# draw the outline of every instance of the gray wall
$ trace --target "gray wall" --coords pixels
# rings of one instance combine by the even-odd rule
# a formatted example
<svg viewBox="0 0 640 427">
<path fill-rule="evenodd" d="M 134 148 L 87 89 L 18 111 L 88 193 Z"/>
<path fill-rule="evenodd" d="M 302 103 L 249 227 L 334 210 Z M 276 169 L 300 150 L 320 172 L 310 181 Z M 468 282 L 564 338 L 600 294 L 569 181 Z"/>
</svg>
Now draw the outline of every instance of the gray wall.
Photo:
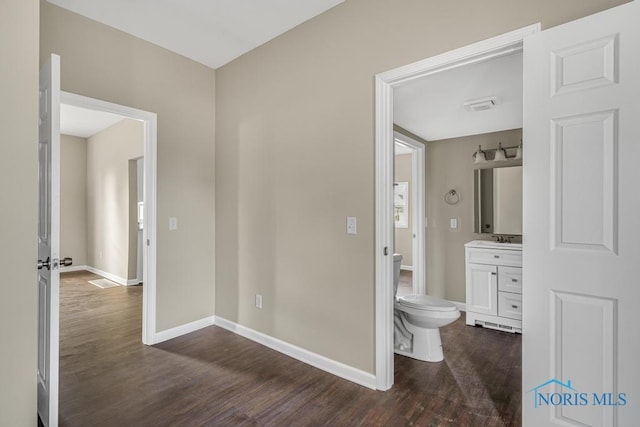
<svg viewBox="0 0 640 427">
<path fill-rule="evenodd" d="M 88 138 L 87 151 L 87 213 L 88 265 L 123 279 L 134 279 L 136 275 L 136 246 L 131 247 L 131 227 L 136 228 L 135 222 L 131 223 L 130 186 L 133 186 L 135 201 L 136 179 L 135 167 L 133 171 L 133 183 L 131 183 L 130 160 L 135 160 L 143 155 L 143 123 L 135 120 L 125 119 Z M 134 258 L 130 261 L 130 253 Z M 131 271 L 130 263 L 134 264 Z"/>
<path fill-rule="evenodd" d="M 515 146 L 519 144 L 522 134 L 521 128 L 507 131 L 436 141 L 431 141 L 427 144 L 426 191 L 426 198 L 428 225 L 426 234 L 427 292 L 432 295 L 454 301 L 465 302 L 465 269 L 464 244 L 475 239 L 491 239 L 490 235 L 475 234 L 473 226 L 473 175 L 474 165 L 472 157 L 479 144 L 485 149 L 498 148 L 498 142 L 502 142 L 504 146 Z M 455 189 L 460 197 L 460 201 L 454 205 L 445 204 L 444 195 L 451 189 Z M 451 218 L 458 219 L 458 228 L 454 230 L 449 227 Z"/>
<path fill-rule="evenodd" d="M 42 60 L 53 51 L 61 56 L 62 90 L 158 113 L 158 182 L 157 325 L 158 332 L 163 330 L 214 315 L 214 199 L 215 71 L 179 55 L 43 1 L 41 5 L 40 55 Z M 168 229 L 168 219 L 171 215 L 179 218 L 179 229 L 171 233 Z"/>
<path fill-rule="evenodd" d="M 68 135 L 61 135 L 61 186 L 60 203 L 61 207 L 60 218 L 60 253 L 62 257 L 71 257 L 75 266 L 87 265 L 87 139 Z"/>
<path fill-rule="evenodd" d="M 0 282 L 0 418 L 0 425 L 20 427 L 36 425 L 36 397 L 37 313 L 36 260 L 37 210 L 38 72 L 38 2 L 33 0 L 2 0 L 0 8 L 0 57 L 2 61 L 0 68 L 0 127 L 2 131 L 2 154 L 0 158 L 0 180 L 3 184 L 0 194 L 0 258 L 6 267 Z"/>
<path fill-rule="evenodd" d="M 618 0 L 585 1 L 581 0 L 494 0 L 479 2 L 456 0 L 441 2 L 417 0 L 350 0 L 229 63 L 216 71 L 216 248 L 216 313 L 220 316 L 368 372 L 374 372 L 374 223 L 374 78 L 375 74 L 540 21 L 546 28 L 622 3 Z M 345 235 L 345 217 L 358 216 L 358 236 Z M 254 293 L 265 294 L 263 310 L 254 308 Z M 454 299 L 464 299 L 457 290 L 450 295 Z"/>
</svg>

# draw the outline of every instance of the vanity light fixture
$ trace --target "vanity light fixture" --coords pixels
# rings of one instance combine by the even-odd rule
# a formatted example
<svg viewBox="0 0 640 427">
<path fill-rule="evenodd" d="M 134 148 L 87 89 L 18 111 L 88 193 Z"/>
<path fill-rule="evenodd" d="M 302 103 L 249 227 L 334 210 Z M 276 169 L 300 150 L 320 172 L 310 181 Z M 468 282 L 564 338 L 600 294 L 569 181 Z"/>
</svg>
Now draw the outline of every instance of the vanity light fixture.
<svg viewBox="0 0 640 427">
<path fill-rule="evenodd" d="M 515 159 L 522 159 L 523 152 L 522 139 L 516 150 Z"/>
<path fill-rule="evenodd" d="M 523 156 L 522 143 L 521 141 L 519 146 L 511 146 L 503 147 L 501 142 L 499 142 L 498 148 L 487 149 L 483 150 L 479 144 L 477 151 L 472 156 L 475 164 L 482 164 L 494 162 L 501 162 L 511 160 L 521 160 Z"/>
<path fill-rule="evenodd" d="M 487 161 L 486 156 L 484 151 L 482 149 L 480 144 L 478 147 L 478 151 L 474 153 L 473 157 L 474 159 L 474 163 L 478 164 L 479 163 L 486 163 Z"/>
<path fill-rule="evenodd" d="M 495 153 L 494 160 L 495 161 L 503 161 L 507 160 L 507 157 L 505 149 L 502 146 L 501 142 L 499 142 L 499 146 Z"/>
</svg>

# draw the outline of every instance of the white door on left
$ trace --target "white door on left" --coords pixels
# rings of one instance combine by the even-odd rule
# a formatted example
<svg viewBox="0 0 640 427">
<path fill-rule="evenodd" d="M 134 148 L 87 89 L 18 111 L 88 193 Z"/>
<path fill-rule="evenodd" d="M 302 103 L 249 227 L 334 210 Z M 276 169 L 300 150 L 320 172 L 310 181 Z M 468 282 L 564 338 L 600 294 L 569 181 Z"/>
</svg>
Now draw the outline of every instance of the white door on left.
<svg viewBox="0 0 640 427">
<path fill-rule="evenodd" d="M 39 108 L 38 178 L 39 196 L 38 229 L 38 272 L 37 276 L 38 296 L 38 413 L 45 426 L 54 427 L 58 425 L 58 373 L 59 341 L 59 289 L 60 185 L 60 136 L 59 132 L 60 120 L 60 57 L 52 54 L 50 60 L 40 69 Z"/>
</svg>

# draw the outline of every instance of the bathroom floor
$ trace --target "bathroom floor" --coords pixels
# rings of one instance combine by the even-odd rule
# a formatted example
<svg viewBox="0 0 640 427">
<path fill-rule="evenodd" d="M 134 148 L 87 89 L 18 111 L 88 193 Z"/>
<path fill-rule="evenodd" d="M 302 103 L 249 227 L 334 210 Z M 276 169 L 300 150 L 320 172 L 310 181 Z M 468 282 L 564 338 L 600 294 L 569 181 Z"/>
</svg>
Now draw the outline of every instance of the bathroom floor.
<svg viewBox="0 0 640 427">
<path fill-rule="evenodd" d="M 398 393 L 412 402 L 413 408 L 407 416 L 415 426 L 520 426 L 522 397 L 521 390 L 521 335 L 465 325 L 465 315 L 463 311 L 460 318 L 452 324 L 441 329 L 441 335 L 445 360 L 438 363 L 423 362 L 395 354 L 395 383 L 399 388 Z"/>
<path fill-rule="evenodd" d="M 61 274 L 60 355 L 60 426 L 114 426 L 224 425 L 253 426 L 257 425 L 372 426 L 521 426 L 521 336 L 464 325 L 464 316 L 441 330 L 445 360 L 437 363 L 422 362 L 402 356 L 395 355 L 395 385 L 387 392 L 374 391 L 329 374 L 220 328 L 212 326 L 154 346 L 146 346 L 141 343 L 142 286 L 101 289 L 87 282 L 100 277 L 86 272 Z"/>
</svg>

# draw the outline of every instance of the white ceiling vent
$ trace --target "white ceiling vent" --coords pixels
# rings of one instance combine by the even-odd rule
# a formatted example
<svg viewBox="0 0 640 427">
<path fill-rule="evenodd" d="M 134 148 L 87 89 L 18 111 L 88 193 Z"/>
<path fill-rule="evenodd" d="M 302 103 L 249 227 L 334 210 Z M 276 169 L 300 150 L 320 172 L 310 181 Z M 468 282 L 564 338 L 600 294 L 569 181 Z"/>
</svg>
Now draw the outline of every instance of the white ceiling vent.
<svg viewBox="0 0 640 427">
<path fill-rule="evenodd" d="M 498 103 L 498 99 L 495 95 L 490 97 L 487 97 L 470 100 L 464 102 L 463 105 L 466 110 L 470 112 L 475 112 L 487 110 L 494 108 Z"/>
</svg>

